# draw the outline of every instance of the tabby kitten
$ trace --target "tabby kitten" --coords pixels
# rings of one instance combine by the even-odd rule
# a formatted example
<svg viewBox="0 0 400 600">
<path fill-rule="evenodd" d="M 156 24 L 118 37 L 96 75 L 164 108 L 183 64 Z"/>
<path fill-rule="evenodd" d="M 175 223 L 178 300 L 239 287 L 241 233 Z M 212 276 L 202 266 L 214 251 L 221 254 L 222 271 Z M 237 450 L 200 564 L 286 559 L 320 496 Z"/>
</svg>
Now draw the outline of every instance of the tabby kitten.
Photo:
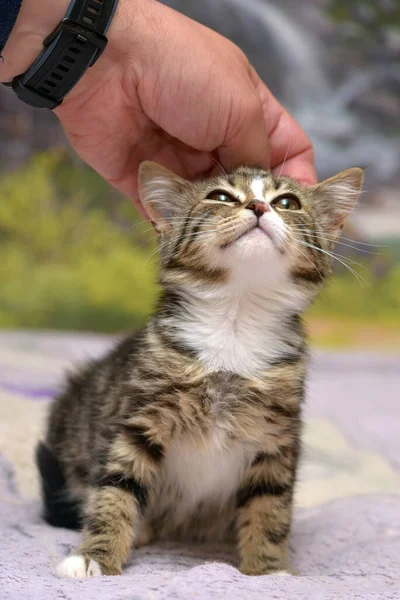
<svg viewBox="0 0 400 600">
<path fill-rule="evenodd" d="M 141 164 L 139 179 L 140 193 L 159 235 L 161 297 L 155 313 L 141 332 L 125 339 L 113 351 L 70 376 L 66 389 L 51 406 L 46 438 L 37 451 L 47 521 L 55 526 L 82 527 L 83 539 L 76 551 L 58 566 L 59 575 L 76 578 L 120 574 L 132 546 L 165 539 L 237 541 L 241 572 L 254 575 L 286 572 L 294 485 L 300 446 L 301 413 L 307 357 L 306 343 L 300 314 L 312 303 L 331 269 L 333 247 L 345 218 L 354 206 L 362 184 L 362 169 L 349 169 L 309 189 L 293 181 L 256 168 L 242 167 L 229 174 L 194 182 L 185 181 L 151 162 Z"/>
</svg>

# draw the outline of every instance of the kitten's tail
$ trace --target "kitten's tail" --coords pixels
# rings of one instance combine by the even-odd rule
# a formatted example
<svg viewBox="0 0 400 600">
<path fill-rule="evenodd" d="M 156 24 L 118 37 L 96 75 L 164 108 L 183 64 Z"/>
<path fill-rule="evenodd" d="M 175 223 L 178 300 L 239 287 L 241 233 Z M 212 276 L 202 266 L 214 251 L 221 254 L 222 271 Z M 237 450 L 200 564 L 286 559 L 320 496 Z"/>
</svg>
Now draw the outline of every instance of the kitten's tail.
<svg viewBox="0 0 400 600">
<path fill-rule="evenodd" d="M 41 478 L 41 483 L 44 506 L 43 517 L 50 524 L 57 527 L 62 527 L 70 529 L 80 529 L 81 525 L 81 520 L 78 502 L 68 499 L 68 486 L 60 462 L 43 442 L 39 442 L 36 451 L 36 460 Z"/>
</svg>

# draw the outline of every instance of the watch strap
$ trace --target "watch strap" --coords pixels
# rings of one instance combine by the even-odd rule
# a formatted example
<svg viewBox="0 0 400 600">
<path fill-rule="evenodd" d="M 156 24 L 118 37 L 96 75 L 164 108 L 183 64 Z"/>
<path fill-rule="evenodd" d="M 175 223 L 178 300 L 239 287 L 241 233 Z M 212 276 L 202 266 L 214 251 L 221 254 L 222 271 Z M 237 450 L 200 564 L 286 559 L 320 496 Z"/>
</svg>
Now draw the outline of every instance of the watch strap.
<svg viewBox="0 0 400 600">
<path fill-rule="evenodd" d="M 52 109 L 60 105 L 64 97 L 76 84 L 88 68 L 94 64 L 107 45 L 107 39 L 105 35 L 111 23 L 117 4 L 117 0 L 72 0 L 66 15 L 57 27 L 44 41 L 44 50 L 24 74 L 15 77 L 11 84 L 12 88 L 20 99 L 31 106 Z"/>
</svg>

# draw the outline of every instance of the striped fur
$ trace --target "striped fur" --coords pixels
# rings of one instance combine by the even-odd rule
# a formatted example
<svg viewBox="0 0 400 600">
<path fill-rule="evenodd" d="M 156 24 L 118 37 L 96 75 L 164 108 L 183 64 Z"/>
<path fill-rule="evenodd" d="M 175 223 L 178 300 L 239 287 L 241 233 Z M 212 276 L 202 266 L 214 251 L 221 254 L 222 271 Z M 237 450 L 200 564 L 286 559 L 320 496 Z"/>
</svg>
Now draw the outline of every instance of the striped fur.
<svg viewBox="0 0 400 600">
<path fill-rule="evenodd" d="M 278 178 L 261 170 L 243 167 L 230 174 L 190 183 L 176 177 L 156 165 L 145 163 L 140 172 L 141 194 L 160 236 L 160 281 L 163 291 L 156 311 L 142 331 L 123 340 L 110 354 L 71 375 L 64 391 L 51 406 L 45 443 L 38 455 L 47 458 L 40 463 L 48 520 L 54 523 L 83 523 L 81 545 L 58 570 L 63 576 L 84 577 L 99 574 L 119 574 L 132 546 L 158 539 L 207 540 L 236 540 L 243 573 L 258 574 L 286 571 L 293 493 L 300 447 L 301 408 L 304 397 L 307 349 L 300 313 L 312 302 L 331 269 L 331 257 L 317 250 L 330 251 L 361 186 L 361 171 L 355 168 L 313 188 L 305 188 L 286 178 Z M 275 206 L 276 198 L 294 195 L 302 202 L 300 210 L 283 210 Z M 50 464 L 62 485 L 57 505 L 54 487 L 49 484 L 46 464 Z M 260 218 L 248 207 L 255 197 L 269 206 Z M 227 202 L 216 200 L 212 190 L 221 190 L 229 194 Z"/>
</svg>

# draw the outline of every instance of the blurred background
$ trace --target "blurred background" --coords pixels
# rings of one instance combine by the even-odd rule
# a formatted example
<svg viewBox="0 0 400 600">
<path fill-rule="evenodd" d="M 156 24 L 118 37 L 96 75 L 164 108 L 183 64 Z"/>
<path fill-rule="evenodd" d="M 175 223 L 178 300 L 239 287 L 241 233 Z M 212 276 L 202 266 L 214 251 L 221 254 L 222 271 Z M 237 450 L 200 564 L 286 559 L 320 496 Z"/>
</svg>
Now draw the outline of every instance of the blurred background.
<svg viewBox="0 0 400 600">
<path fill-rule="evenodd" d="M 396 0 L 167 0 L 167 4 L 222 33 L 241 46 L 272 91 L 302 125 L 314 143 L 319 177 L 324 178 L 356 164 L 366 168 L 365 192 L 337 247 L 336 275 L 307 317 L 313 345 L 332 348 L 351 347 L 391 351 L 400 347 L 400 2 Z M 122 197 L 76 157 L 67 144 L 56 118 L 50 112 L 34 110 L 17 101 L 8 89 L 0 87 L 0 329 L 58 329 L 116 332 L 139 327 L 152 309 L 157 294 L 155 242 L 148 224 L 142 222 L 129 200 Z"/>
</svg>

